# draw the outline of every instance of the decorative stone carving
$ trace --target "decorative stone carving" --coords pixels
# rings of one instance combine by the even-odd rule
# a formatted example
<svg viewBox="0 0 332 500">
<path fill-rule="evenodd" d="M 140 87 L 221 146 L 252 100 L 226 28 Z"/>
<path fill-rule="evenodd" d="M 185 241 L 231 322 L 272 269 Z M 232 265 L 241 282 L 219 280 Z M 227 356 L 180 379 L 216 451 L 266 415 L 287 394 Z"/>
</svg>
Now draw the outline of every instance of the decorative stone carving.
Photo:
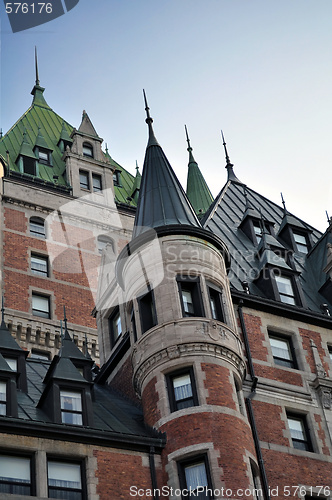
<svg viewBox="0 0 332 500">
<path fill-rule="evenodd" d="M 323 407 L 327 409 L 331 409 L 332 407 L 332 390 L 330 389 L 322 389 L 321 394 L 322 403 Z"/>
</svg>

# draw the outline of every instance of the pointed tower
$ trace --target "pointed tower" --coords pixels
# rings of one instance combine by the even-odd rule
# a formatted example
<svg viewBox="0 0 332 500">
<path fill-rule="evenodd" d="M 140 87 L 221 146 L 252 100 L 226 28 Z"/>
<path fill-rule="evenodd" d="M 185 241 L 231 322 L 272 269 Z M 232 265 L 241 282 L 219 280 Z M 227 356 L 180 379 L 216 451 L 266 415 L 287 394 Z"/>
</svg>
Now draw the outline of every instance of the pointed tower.
<svg viewBox="0 0 332 500">
<path fill-rule="evenodd" d="M 121 303 L 112 307 L 101 321 L 103 332 L 109 324 L 111 344 L 106 335 L 102 339 L 104 348 L 108 349 L 109 358 L 100 375 L 100 380 L 108 379 L 111 385 L 125 391 L 132 379 L 135 390 L 141 399 L 146 423 L 166 433 L 167 445 L 161 456 L 162 467 L 160 483 L 176 489 L 191 489 L 201 493 L 203 488 L 248 488 L 251 484 L 250 459 L 255 460 L 255 451 L 249 424 L 244 413 L 241 392 L 245 364 L 231 300 L 227 269 L 230 263 L 230 258 L 226 245 L 211 232 L 202 228 L 190 203 L 154 134 L 149 108 L 145 97 L 149 137 L 142 176 L 142 180 L 132 241 L 121 253 L 117 262 L 116 275 L 121 287 Z M 110 291 L 116 288 L 112 283 Z"/>
<path fill-rule="evenodd" d="M 193 206 L 198 217 L 201 218 L 211 205 L 213 201 L 213 197 L 209 188 L 193 156 L 187 129 L 185 125 L 185 129 L 188 146 L 189 158 L 188 168 L 187 183 L 186 193 L 188 198 Z"/>
</svg>

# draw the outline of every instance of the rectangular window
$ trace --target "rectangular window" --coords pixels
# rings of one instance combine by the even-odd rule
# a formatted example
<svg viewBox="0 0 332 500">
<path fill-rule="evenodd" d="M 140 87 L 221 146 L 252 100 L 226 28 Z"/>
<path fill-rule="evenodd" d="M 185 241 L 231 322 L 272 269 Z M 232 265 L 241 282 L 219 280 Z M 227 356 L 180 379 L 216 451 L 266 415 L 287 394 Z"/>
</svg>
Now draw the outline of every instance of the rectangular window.
<svg viewBox="0 0 332 500">
<path fill-rule="evenodd" d="M 257 243 L 258 244 L 260 243 L 262 236 L 262 230 L 260 224 L 254 222 L 253 224 L 254 232 L 256 237 Z"/>
<path fill-rule="evenodd" d="M 192 492 L 192 495 L 188 495 L 184 494 L 183 497 L 191 496 L 201 500 L 213 498 L 211 494 L 213 490 L 209 470 L 207 456 L 203 455 L 194 459 L 177 463 L 178 464 L 180 484 L 181 490 L 185 493 Z"/>
<path fill-rule="evenodd" d="M 121 335 L 122 333 L 122 328 L 120 312 L 118 306 L 111 316 L 109 320 L 110 324 L 109 325 L 110 327 L 111 343 L 112 348 L 116 342 Z"/>
<path fill-rule="evenodd" d="M 12 370 L 16 372 L 17 370 L 17 359 L 15 358 L 9 358 L 5 356 L 3 356 L 5 360 L 11 369 Z"/>
<path fill-rule="evenodd" d="M 198 405 L 198 401 L 195 383 L 194 379 L 193 368 L 188 369 L 184 370 L 171 374 L 166 377 L 170 403 L 170 408 L 172 412 L 186 408 Z"/>
<path fill-rule="evenodd" d="M 154 302 L 153 292 L 150 291 L 138 299 L 139 308 L 140 312 L 141 323 L 142 333 L 144 333 L 151 328 L 157 324 L 157 320 Z"/>
<path fill-rule="evenodd" d="M 62 423 L 76 425 L 83 425 L 82 404 L 82 396 L 80 392 L 69 391 L 65 390 L 60 390 L 61 411 Z"/>
<path fill-rule="evenodd" d="M 203 310 L 203 306 L 200 287 L 199 284 L 199 278 L 189 278 L 178 277 L 177 279 L 182 310 L 183 317 L 200 317 L 204 316 Z"/>
<path fill-rule="evenodd" d="M 294 354 L 292 343 L 290 338 L 282 337 L 278 337 L 270 335 L 269 338 L 272 351 L 273 358 L 275 363 L 279 365 L 284 366 L 291 368 L 297 368 L 296 360 Z"/>
<path fill-rule="evenodd" d="M 50 165 L 50 154 L 47 150 L 43 149 L 39 149 L 38 156 L 39 154 L 39 163 L 45 164 L 46 165 Z"/>
<path fill-rule="evenodd" d="M 297 251 L 302 253 L 307 254 L 308 252 L 308 245 L 307 240 L 305 235 L 293 232 L 293 234 L 296 246 Z"/>
<path fill-rule="evenodd" d="M 299 415 L 288 414 L 287 416 L 288 424 L 292 440 L 293 447 L 300 450 L 313 451 L 305 416 Z"/>
<path fill-rule="evenodd" d="M 0 455 L 0 492 L 3 493 L 21 495 L 29 496 L 33 494 L 31 483 L 31 462 L 30 458 L 7 455 Z"/>
<path fill-rule="evenodd" d="M 90 188 L 89 177 L 89 173 L 85 171 L 80 170 L 79 172 L 80 186 L 81 189 L 89 190 Z"/>
<path fill-rule="evenodd" d="M 48 460 L 48 498 L 54 498 L 70 500 L 82 500 L 83 496 L 82 487 L 82 480 L 81 465 L 77 463 L 70 463 Z"/>
<path fill-rule="evenodd" d="M 7 383 L 4 381 L 0 381 L 0 415 L 6 415 L 7 411 L 7 406 L 6 402 L 7 398 Z"/>
<path fill-rule="evenodd" d="M 100 175 L 96 174 L 92 174 L 92 179 L 93 191 L 96 192 L 100 192 L 102 189 L 102 180 Z"/>
<path fill-rule="evenodd" d="M 114 186 L 120 186 L 120 173 L 119 171 L 115 171 L 113 174 L 113 182 Z"/>
<path fill-rule="evenodd" d="M 30 175 L 35 176 L 36 176 L 36 160 L 30 157 L 26 157 L 25 156 L 21 157 L 23 160 L 23 172 Z"/>
<path fill-rule="evenodd" d="M 223 310 L 222 299 L 222 293 L 214 287 L 209 286 L 208 289 L 210 301 L 211 312 L 212 318 L 217 320 L 220 321 L 225 322 Z"/>
<path fill-rule="evenodd" d="M 40 276 L 47 277 L 48 275 L 48 258 L 43 256 L 39 256 L 34 254 L 31 254 L 31 272 Z"/>
<path fill-rule="evenodd" d="M 50 318 L 50 301 L 49 297 L 44 296 L 36 294 L 32 294 L 32 315 L 37 316 L 45 318 Z"/>
<path fill-rule="evenodd" d="M 291 278 L 283 276 L 277 276 L 276 274 L 275 278 L 281 302 L 294 305 L 296 304 L 295 300 L 295 296 L 292 282 Z"/>
<path fill-rule="evenodd" d="M 45 225 L 44 219 L 31 217 L 29 226 L 30 230 L 30 234 L 33 236 L 42 238 L 46 238 Z"/>
</svg>

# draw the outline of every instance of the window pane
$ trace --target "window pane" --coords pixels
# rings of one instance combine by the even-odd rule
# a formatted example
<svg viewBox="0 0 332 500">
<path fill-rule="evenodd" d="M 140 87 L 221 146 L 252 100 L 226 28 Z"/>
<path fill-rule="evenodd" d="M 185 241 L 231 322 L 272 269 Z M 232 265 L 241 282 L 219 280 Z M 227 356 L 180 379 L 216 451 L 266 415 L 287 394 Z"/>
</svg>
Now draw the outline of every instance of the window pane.
<svg viewBox="0 0 332 500">
<path fill-rule="evenodd" d="M 255 234 L 257 242 L 258 245 L 260 242 L 262 237 L 262 233 L 260 225 L 253 224 Z"/>
<path fill-rule="evenodd" d="M 0 481 L 5 481 L 25 483 L 30 483 L 30 460 L 31 459 L 27 458 L 8 456 L 0 456 Z"/>
<path fill-rule="evenodd" d="M 288 418 L 288 420 L 291 436 L 293 439 L 306 440 L 306 438 L 304 430 L 302 421 L 290 418 Z"/>
<path fill-rule="evenodd" d="M 81 489 L 82 486 L 81 481 L 81 472 L 80 465 L 76 464 L 56 462 L 48 461 L 48 482 L 49 486 L 54 486 L 62 488 L 66 488 Z"/>
<path fill-rule="evenodd" d="M 184 374 L 184 375 L 176 377 L 173 378 L 173 383 L 175 399 L 177 401 L 188 398 L 190 398 L 193 396 L 191 384 L 190 375 L 188 374 Z"/>
<path fill-rule="evenodd" d="M 6 361 L 9 366 L 13 371 L 17 371 L 17 359 L 13 358 L 8 358 L 4 356 L 5 361 Z"/>
<path fill-rule="evenodd" d="M 50 317 L 49 308 L 49 299 L 50 298 L 37 295 L 32 295 L 32 307 L 33 315 L 48 318 Z"/>
<path fill-rule="evenodd" d="M 86 172 L 80 171 L 79 173 L 80 183 L 80 187 L 83 189 L 89 189 L 89 176 L 88 172 Z"/>
<path fill-rule="evenodd" d="M 186 290 L 182 288 L 182 295 L 183 305 L 185 313 L 192 315 L 194 314 L 194 307 L 193 303 L 192 294 L 190 290 Z"/>
<path fill-rule="evenodd" d="M 31 255 L 31 271 L 35 274 L 43 276 L 47 276 L 48 274 L 48 264 L 47 257 L 43 257 L 34 255 Z"/>
<path fill-rule="evenodd" d="M 185 467 L 185 472 L 186 484 L 188 489 L 196 490 L 198 486 L 208 487 L 208 483 L 206 471 L 204 462 L 202 462 L 197 464 L 191 465 Z"/>
<path fill-rule="evenodd" d="M 60 395 L 61 399 L 61 409 L 66 410 L 78 411 L 82 411 L 82 403 L 81 394 L 79 393 L 68 391 L 61 391 Z"/>
<path fill-rule="evenodd" d="M 305 236 L 297 233 L 293 233 L 294 238 L 296 245 L 298 251 L 302 253 L 308 253 L 308 248 L 307 241 Z"/>
<path fill-rule="evenodd" d="M 270 340 L 272 351 L 273 356 L 283 358 L 289 360 L 291 360 L 291 355 L 290 355 L 288 342 L 285 340 L 281 340 L 273 338 L 270 338 Z"/>
<path fill-rule="evenodd" d="M 45 230 L 45 226 L 44 221 L 31 218 L 30 221 L 30 233 L 34 236 L 46 238 Z"/>
<path fill-rule="evenodd" d="M 287 277 L 279 276 L 275 276 L 277 287 L 280 295 L 280 299 L 282 302 L 290 304 L 295 305 L 294 291 L 293 290 L 291 279 Z"/>
<path fill-rule="evenodd" d="M 83 156 L 89 157 L 93 157 L 93 149 L 91 145 L 87 144 L 83 144 Z"/>
<path fill-rule="evenodd" d="M 0 381 L 0 415 L 6 415 L 6 390 L 7 386 L 6 382 L 2 381 Z"/>
<path fill-rule="evenodd" d="M 93 190 L 94 192 L 98 192 L 102 190 L 102 187 L 101 176 L 96 174 L 93 174 L 92 177 L 93 186 Z"/>
</svg>

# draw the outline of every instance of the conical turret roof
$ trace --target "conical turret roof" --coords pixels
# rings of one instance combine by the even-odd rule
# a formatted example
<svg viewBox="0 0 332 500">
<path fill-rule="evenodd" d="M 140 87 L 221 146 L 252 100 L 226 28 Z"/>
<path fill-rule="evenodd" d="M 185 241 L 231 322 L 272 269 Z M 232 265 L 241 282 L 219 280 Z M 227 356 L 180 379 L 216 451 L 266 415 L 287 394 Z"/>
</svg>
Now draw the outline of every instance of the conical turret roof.
<svg viewBox="0 0 332 500">
<path fill-rule="evenodd" d="M 193 209 L 188 199 L 167 158 L 155 137 L 152 125 L 153 120 L 150 116 L 145 94 L 144 93 L 146 107 L 147 117 L 146 121 L 149 129 L 149 138 L 145 156 L 144 164 L 136 215 L 133 234 L 133 238 L 145 232 L 149 229 L 172 225 L 187 225 L 199 228 L 202 228 Z"/>
</svg>

